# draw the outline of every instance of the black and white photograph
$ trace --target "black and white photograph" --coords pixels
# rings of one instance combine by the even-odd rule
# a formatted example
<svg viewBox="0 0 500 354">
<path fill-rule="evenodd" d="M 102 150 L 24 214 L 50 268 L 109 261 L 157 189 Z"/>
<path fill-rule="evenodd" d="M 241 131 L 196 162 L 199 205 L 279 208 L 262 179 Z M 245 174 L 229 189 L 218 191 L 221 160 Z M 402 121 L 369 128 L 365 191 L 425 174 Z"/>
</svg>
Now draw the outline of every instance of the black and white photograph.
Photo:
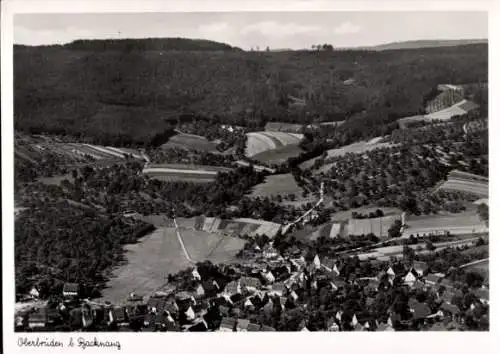
<svg viewBox="0 0 500 354">
<path fill-rule="evenodd" d="M 282 11 L 19 13 L 13 17 L 13 231 L 14 272 L 9 279 L 15 292 L 14 316 L 8 320 L 15 333 L 50 332 L 210 332 L 383 332 L 490 331 L 488 88 L 488 11 L 351 11 L 294 12 Z M 87 346 L 114 346 L 96 342 Z"/>
</svg>

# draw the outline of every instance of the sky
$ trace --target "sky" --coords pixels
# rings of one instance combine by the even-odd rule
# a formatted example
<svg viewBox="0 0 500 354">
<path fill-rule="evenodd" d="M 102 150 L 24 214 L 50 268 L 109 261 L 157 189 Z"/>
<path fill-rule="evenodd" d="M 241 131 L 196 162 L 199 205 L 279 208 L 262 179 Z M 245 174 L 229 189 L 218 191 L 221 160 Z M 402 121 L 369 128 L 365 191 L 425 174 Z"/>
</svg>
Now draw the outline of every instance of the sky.
<svg viewBox="0 0 500 354">
<path fill-rule="evenodd" d="M 87 13 L 59 14 L 17 14 L 14 19 L 14 43 L 27 45 L 62 44 L 78 39 L 169 37 L 179 37 L 205 39 L 223 42 L 247 50 L 258 47 L 262 49 L 268 46 L 272 49 L 298 49 L 309 48 L 314 44 L 330 43 L 335 47 L 350 47 L 374 45 L 402 41 L 425 39 L 488 39 L 488 18 L 486 12 L 244 12 L 204 13 L 130 13 L 112 14 L 108 13 L 94 14 Z"/>
</svg>

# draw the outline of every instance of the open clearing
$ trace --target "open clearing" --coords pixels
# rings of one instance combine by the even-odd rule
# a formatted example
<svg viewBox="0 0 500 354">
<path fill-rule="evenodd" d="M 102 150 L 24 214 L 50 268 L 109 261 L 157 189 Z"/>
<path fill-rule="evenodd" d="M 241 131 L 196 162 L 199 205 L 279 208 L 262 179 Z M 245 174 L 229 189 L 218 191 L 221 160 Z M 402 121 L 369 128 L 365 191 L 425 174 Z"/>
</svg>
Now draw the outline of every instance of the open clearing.
<svg viewBox="0 0 500 354">
<path fill-rule="evenodd" d="M 327 158 L 325 159 L 336 157 L 343 156 L 350 153 L 356 154 L 360 154 L 377 149 L 395 147 L 400 144 L 394 144 L 387 142 L 380 142 L 384 137 L 377 137 L 368 141 L 364 141 L 358 142 L 341 147 L 342 148 L 331 149 L 327 151 Z M 304 162 L 298 166 L 302 169 L 307 169 L 313 166 L 315 161 L 322 157 L 317 157 L 312 159 L 311 159 Z M 326 171 L 330 169 L 334 164 L 325 164 L 316 172 Z"/>
<path fill-rule="evenodd" d="M 252 132 L 247 134 L 247 145 L 245 153 L 247 157 L 251 157 L 269 150 L 273 150 L 281 148 L 288 145 L 298 145 L 303 137 L 303 135 L 296 133 L 274 132 Z"/>
<path fill-rule="evenodd" d="M 286 174 L 276 175 L 267 176 L 264 183 L 259 184 L 255 186 L 253 191 L 251 195 L 253 197 L 270 197 L 274 195 L 282 195 L 295 194 L 297 198 L 301 198 L 303 190 L 299 187 L 297 183 L 291 173 Z"/>
<path fill-rule="evenodd" d="M 487 233 L 489 229 L 474 210 L 471 210 L 456 214 L 427 215 L 423 216 L 408 216 L 406 222 L 408 228 L 405 229 L 402 237 L 409 238 L 411 234 L 416 235 L 442 234 L 448 231 L 453 235 Z"/>
<path fill-rule="evenodd" d="M 114 302 L 122 302 L 132 291 L 137 290 L 143 295 L 147 295 L 165 284 L 169 273 L 175 273 L 190 266 L 190 264 L 186 258 L 173 228 L 160 228 L 141 239 L 139 243 L 125 246 L 127 263 L 113 270 L 113 276 L 107 284 L 107 288 L 103 290 L 102 299 Z M 213 262 L 221 262 L 231 260 L 243 245 L 244 241 L 240 239 L 229 237 L 224 238 L 220 236 L 202 231 L 188 230 L 181 230 L 182 239 L 191 258 L 196 261 L 201 261 L 207 258 Z"/>
<path fill-rule="evenodd" d="M 201 151 L 210 152 L 216 151 L 216 144 L 201 136 L 190 134 L 186 134 L 182 133 L 172 136 L 168 141 L 168 142 L 162 145 L 162 148 L 180 148 L 189 150 L 193 149 Z"/>
<path fill-rule="evenodd" d="M 401 215 L 390 215 L 382 217 L 378 218 L 358 219 L 349 219 L 347 226 L 347 235 L 367 235 L 371 233 L 378 237 L 388 237 L 388 232 L 389 228 L 393 225 L 395 221 L 401 219 Z"/>
</svg>

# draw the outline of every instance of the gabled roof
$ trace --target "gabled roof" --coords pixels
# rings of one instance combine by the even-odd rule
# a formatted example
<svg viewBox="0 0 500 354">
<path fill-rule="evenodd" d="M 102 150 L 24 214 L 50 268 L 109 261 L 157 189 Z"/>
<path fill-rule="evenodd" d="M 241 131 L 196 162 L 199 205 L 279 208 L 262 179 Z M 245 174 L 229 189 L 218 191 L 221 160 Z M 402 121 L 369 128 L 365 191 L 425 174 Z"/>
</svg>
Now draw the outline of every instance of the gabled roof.
<svg viewBox="0 0 500 354">
<path fill-rule="evenodd" d="M 79 290 L 79 284 L 75 283 L 65 283 L 63 287 L 63 292 L 78 292 Z"/>
</svg>

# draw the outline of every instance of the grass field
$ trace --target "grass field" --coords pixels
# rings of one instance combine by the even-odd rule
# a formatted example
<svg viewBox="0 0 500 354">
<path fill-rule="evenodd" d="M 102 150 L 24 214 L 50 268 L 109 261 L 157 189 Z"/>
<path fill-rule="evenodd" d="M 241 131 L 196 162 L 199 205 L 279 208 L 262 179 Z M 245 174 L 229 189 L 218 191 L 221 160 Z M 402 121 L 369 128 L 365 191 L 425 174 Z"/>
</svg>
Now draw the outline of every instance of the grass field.
<svg viewBox="0 0 500 354">
<path fill-rule="evenodd" d="M 298 185 L 291 173 L 286 174 L 267 176 L 265 182 L 255 186 L 253 191 L 251 195 L 253 197 L 270 197 L 274 195 L 282 195 L 295 194 L 298 200 L 302 197 L 302 189 Z"/>
<path fill-rule="evenodd" d="M 159 288 L 167 282 L 166 278 L 169 273 L 175 273 L 190 266 L 183 252 L 173 228 L 161 228 L 142 238 L 139 243 L 125 246 L 127 263 L 115 269 L 112 277 L 103 292 L 102 299 L 117 302 L 123 301 L 128 296 L 130 292 L 135 291 L 139 294 L 147 295 Z M 221 236 L 202 231 L 186 230 L 181 230 L 181 234 L 188 253 L 193 260 L 198 261 L 208 259 L 214 262 L 222 262 L 231 260 L 243 245 L 244 241 L 240 239 L 228 237 L 219 242 Z"/>
<path fill-rule="evenodd" d="M 245 153 L 247 157 L 251 157 L 269 150 L 273 150 L 281 148 L 288 145 L 298 145 L 303 136 L 302 134 L 293 133 L 277 132 L 252 132 L 247 134 L 247 145 Z"/>
<path fill-rule="evenodd" d="M 193 149 L 208 152 L 216 151 L 216 144 L 208 140 L 204 137 L 196 135 L 180 133 L 170 138 L 168 142 L 162 145 L 162 148 L 174 148 Z"/>
<path fill-rule="evenodd" d="M 370 233 L 374 234 L 378 237 L 388 237 L 388 231 L 395 221 L 400 219 L 402 217 L 399 215 L 390 215 L 379 218 L 359 219 L 350 219 L 347 225 L 347 235 L 366 235 Z"/>
</svg>

